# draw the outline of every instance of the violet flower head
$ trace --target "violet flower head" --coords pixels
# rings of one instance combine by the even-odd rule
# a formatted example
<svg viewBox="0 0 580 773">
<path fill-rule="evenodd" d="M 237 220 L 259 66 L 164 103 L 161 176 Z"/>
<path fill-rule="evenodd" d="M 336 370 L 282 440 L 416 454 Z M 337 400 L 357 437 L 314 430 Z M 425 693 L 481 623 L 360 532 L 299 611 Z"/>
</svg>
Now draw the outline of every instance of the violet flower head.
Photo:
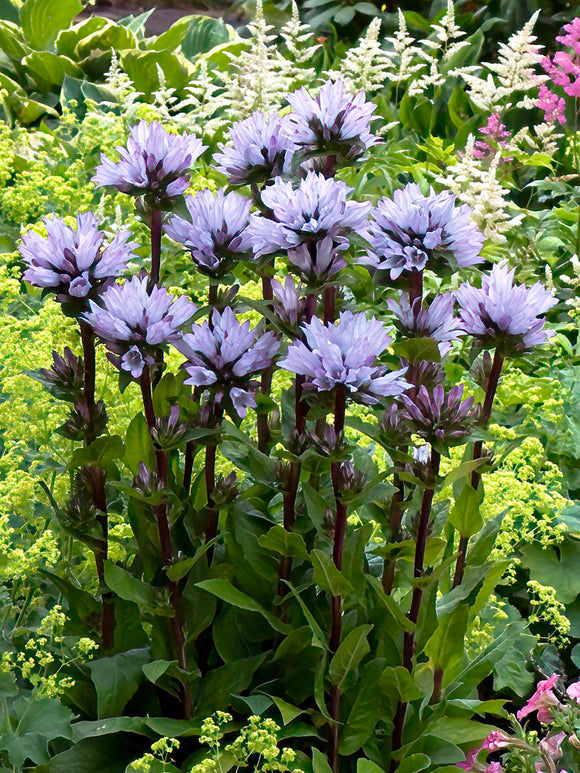
<svg viewBox="0 0 580 773">
<path fill-rule="evenodd" d="M 404 415 L 413 425 L 415 432 L 430 443 L 435 444 L 456 445 L 464 441 L 477 417 L 477 413 L 474 409 L 474 397 L 463 399 L 464 385 L 456 385 L 446 393 L 442 385 L 436 385 L 431 392 L 422 385 L 415 396 L 402 395 L 401 399 L 404 406 Z"/>
<path fill-rule="evenodd" d="M 296 248 L 303 243 L 315 243 L 328 237 L 336 247 L 346 247 L 348 243 L 347 233 L 365 228 L 371 204 L 365 202 L 361 203 L 348 200 L 347 196 L 352 190 L 343 182 L 326 178 L 322 175 L 310 171 L 295 190 L 291 182 L 285 182 L 279 177 L 262 194 L 262 201 L 272 212 L 272 218 L 255 214 L 251 215 L 248 233 L 253 244 L 256 257 Z"/>
<path fill-rule="evenodd" d="M 538 721 L 546 725 L 552 723 L 552 717 L 550 712 L 550 708 L 562 706 L 560 702 L 552 690 L 556 685 L 559 679 L 559 675 L 555 673 L 547 679 L 539 681 L 534 695 L 528 701 L 524 707 L 517 712 L 516 716 L 519 722 L 533 712 L 537 712 Z"/>
<path fill-rule="evenodd" d="M 93 214 L 89 212 L 77 214 L 76 228 L 67 225 L 63 219 L 57 216 L 42 218 L 48 235 L 43 237 L 30 229 L 23 237 L 20 254 L 28 266 L 23 276 L 24 280 L 46 291 L 53 291 L 60 302 L 74 314 L 87 308 L 87 299 L 97 297 L 100 290 L 125 271 L 128 261 L 135 257 L 133 251 L 138 246 L 136 242 L 129 242 L 130 231 L 122 231 L 103 249 L 104 237 Z"/>
<path fill-rule="evenodd" d="M 135 276 L 124 283 L 112 286 L 101 296 L 103 307 L 90 300 L 90 312 L 83 314 L 82 319 L 91 325 L 96 334 L 104 341 L 108 349 L 117 357 L 110 357 L 117 367 L 128 372 L 136 379 L 141 376 L 145 365 L 154 364 L 156 352 L 167 343 L 172 343 L 180 337 L 179 330 L 196 311 L 196 306 L 183 296 L 177 298 L 171 295 L 162 287 L 154 286 L 149 295 L 147 291 L 147 276 Z"/>
<path fill-rule="evenodd" d="M 200 139 L 192 135 L 178 135 L 167 132 L 160 123 L 141 121 L 138 125 L 132 128 L 125 147 L 119 146 L 115 147 L 121 159 L 116 162 L 101 153 L 101 163 L 96 169 L 92 180 L 98 187 L 111 186 L 122 192 L 136 196 L 144 196 L 148 205 L 155 208 L 167 208 L 174 198 L 183 194 L 189 185 L 188 169 L 199 157 L 205 149 Z"/>
<path fill-rule="evenodd" d="M 256 407 L 255 392 L 259 384 L 251 381 L 252 376 L 269 367 L 279 348 L 279 343 L 272 331 L 259 336 L 256 328 L 250 329 L 250 322 L 239 323 L 232 308 L 228 307 L 221 314 L 214 310 L 212 316 L 213 330 L 207 321 L 200 325 L 194 324 L 191 333 L 186 333 L 175 341 L 174 345 L 187 359 L 183 366 L 189 377 L 184 383 L 199 387 L 208 387 L 216 404 L 220 405 L 229 400 L 239 417 L 245 417 L 248 407 Z"/>
<path fill-rule="evenodd" d="M 292 276 L 287 276 L 283 285 L 279 280 L 272 279 L 272 288 L 274 299 L 274 310 L 282 322 L 292 327 L 296 327 L 301 323 L 306 304 L 304 299 L 300 297 Z"/>
<path fill-rule="evenodd" d="M 482 262 L 479 252 L 483 245 L 484 237 L 470 218 L 471 210 L 468 205 L 455 206 L 455 196 L 448 192 L 436 194 L 431 190 L 429 196 L 423 196 L 417 183 L 409 183 L 405 188 L 396 190 L 392 199 L 386 198 L 381 199 L 372 213 L 372 220 L 366 237 L 373 250 L 359 261 L 377 271 L 390 271 L 390 279 L 396 279 L 404 271 L 421 271 L 426 267 L 440 270 L 447 266 L 453 271 Z"/>
<path fill-rule="evenodd" d="M 338 163 L 350 162 L 362 156 L 367 149 L 380 142 L 379 138 L 370 132 L 370 124 L 376 105 L 371 102 L 366 102 L 363 90 L 354 95 L 345 90 L 342 80 L 326 81 L 316 97 L 312 97 L 304 87 L 290 94 L 287 99 L 294 112 L 286 115 L 288 136 L 304 154 L 307 158 L 332 156 Z"/>
<path fill-rule="evenodd" d="M 454 293 L 460 307 L 459 313 L 463 330 L 477 339 L 485 346 L 493 347 L 498 346 L 503 348 L 505 356 L 514 356 L 546 342 L 551 334 L 544 330 L 545 320 L 540 317 L 558 302 L 539 282 L 530 287 L 514 284 L 514 269 L 509 269 L 506 264 L 496 264 L 489 275 L 483 275 L 481 289 L 464 282 Z"/>
<path fill-rule="evenodd" d="M 307 377 L 303 388 L 321 392 L 330 391 L 337 387 L 344 387 L 352 397 L 365 404 L 376 404 L 381 397 L 398 395 L 411 386 L 402 379 L 406 368 L 391 372 L 384 366 L 376 364 L 376 358 L 385 351 L 392 341 L 382 322 L 374 318 L 368 320 L 364 313 L 342 312 L 336 324 L 324 326 L 317 318 L 301 325 L 307 342 L 296 341 L 289 347 L 287 355 L 279 364 L 288 371 Z"/>
<path fill-rule="evenodd" d="M 165 232 L 171 239 L 184 245 L 190 251 L 193 261 L 200 272 L 213 278 L 222 277 L 231 269 L 236 260 L 244 259 L 251 247 L 246 231 L 251 205 L 251 200 L 234 192 L 229 193 L 219 190 L 216 194 L 209 190 L 202 190 L 196 196 L 186 196 L 186 204 L 190 218 L 187 220 L 177 215 L 173 216 L 165 227 Z"/>
<path fill-rule="evenodd" d="M 288 250 L 287 257 L 293 271 L 299 275 L 301 279 L 310 286 L 319 286 L 324 284 L 347 265 L 341 253 L 344 245 L 337 246 L 331 237 L 327 236 L 320 241 L 310 244 L 305 242 L 292 249 Z"/>
<path fill-rule="evenodd" d="M 408 293 L 403 293 L 398 303 L 393 299 L 387 299 L 387 307 L 397 318 L 396 326 L 406 336 L 416 338 L 431 338 L 437 342 L 442 357 L 451 349 L 451 343 L 464 334 L 459 320 L 454 314 L 455 299 L 452 293 L 445 293 L 438 295 L 423 310 L 420 297 L 411 302 Z"/>
<path fill-rule="evenodd" d="M 247 184 L 260 186 L 280 175 L 290 173 L 295 146 L 285 130 L 285 120 L 274 113 L 266 114 L 257 110 L 248 118 L 233 124 L 230 131 L 231 145 L 219 144 L 220 151 L 214 155 L 217 170 L 227 176 L 230 185 L 243 185 Z"/>
</svg>

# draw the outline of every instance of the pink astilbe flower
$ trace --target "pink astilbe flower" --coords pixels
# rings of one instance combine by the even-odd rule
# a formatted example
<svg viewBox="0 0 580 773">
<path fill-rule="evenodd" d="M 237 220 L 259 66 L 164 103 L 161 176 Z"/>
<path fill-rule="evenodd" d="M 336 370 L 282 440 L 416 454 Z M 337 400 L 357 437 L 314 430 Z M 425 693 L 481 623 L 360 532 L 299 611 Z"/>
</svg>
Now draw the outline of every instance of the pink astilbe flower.
<svg viewBox="0 0 580 773">
<path fill-rule="evenodd" d="M 536 711 L 538 720 L 544 724 L 548 724 L 552 722 L 552 717 L 549 709 L 562 705 L 552 691 L 559 678 L 559 674 L 554 674 L 546 680 L 539 681 L 536 691 L 523 708 L 518 711 L 516 716 L 519 721 L 530 714 Z"/>
<path fill-rule="evenodd" d="M 544 119 L 546 123 L 555 123 L 556 121 L 562 124 L 566 124 L 565 107 L 565 99 L 554 94 L 545 84 L 542 84 L 539 92 L 539 97 L 536 103 L 537 107 L 544 111 Z"/>
<path fill-rule="evenodd" d="M 564 25 L 563 30 L 568 34 L 557 36 L 555 39 L 563 45 L 574 49 L 576 54 L 580 55 L 580 17 L 576 17 L 571 23 Z"/>
<path fill-rule="evenodd" d="M 580 704 L 580 681 L 568 686 L 566 690 L 567 695 L 573 700 Z"/>
<path fill-rule="evenodd" d="M 486 126 L 479 129 L 480 133 L 487 136 L 492 140 L 493 144 L 488 143 L 484 140 L 477 140 L 474 144 L 473 154 L 475 158 L 484 158 L 496 152 L 498 148 L 505 148 L 507 144 L 506 140 L 511 136 L 505 125 L 501 123 L 499 113 L 494 113 L 489 116 Z M 510 161 L 513 159 L 505 157 L 501 161 Z"/>
</svg>

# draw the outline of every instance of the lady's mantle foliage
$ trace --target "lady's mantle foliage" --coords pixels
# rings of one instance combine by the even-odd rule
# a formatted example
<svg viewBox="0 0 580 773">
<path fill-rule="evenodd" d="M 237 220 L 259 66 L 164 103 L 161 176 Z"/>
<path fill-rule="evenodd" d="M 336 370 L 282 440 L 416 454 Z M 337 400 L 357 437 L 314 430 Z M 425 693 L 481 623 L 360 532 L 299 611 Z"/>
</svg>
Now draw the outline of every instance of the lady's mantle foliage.
<svg viewBox="0 0 580 773">
<path fill-rule="evenodd" d="M 254 214 L 250 218 L 249 232 L 256 257 L 293 248 L 304 242 L 314 242 L 329 237 L 337 246 L 348 245 L 347 233 L 364 228 L 371 205 L 367 202 L 362 203 L 346 200 L 352 189 L 342 182 L 326 178 L 322 175 L 310 171 L 297 188 L 293 188 L 292 182 L 285 182 L 278 177 L 262 194 L 262 201 L 272 212 L 272 219 Z"/>
<path fill-rule="evenodd" d="M 221 405 L 225 398 L 230 400 L 237 414 L 242 418 L 246 415 L 247 408 L 257 406 L 253 392 L 258 387 L 250 382 L 252 376 L 270 366 L 280 345 L 273 332 L 268 332 L 258 337 L 256 328 L 250 329 L 250 322 L 239 323 L 232 309 L 228 307 L 220 314 L 216 311 L 212 312 L 211 325 L 206 321 L 201 325 L 193 325 L 192 331 L 176 339 L 173 344 L 188 360 L 183 366 L 189 376 L 185 383 L 195 386 L 215 387 L 212 392 L 215 403 Z"/>
<path fill-rule="evenodd" d="M 154 286 L 149 295 L 147 291 L 147 277 L 134 277 L 122 284 L 111 287 L 102 295 L 101 300 L 104 308 L 90 300 L 90 312 L 83 314 L 82 318 L 92 326 L 96 334 L 101 337 L 111 352 L 121 356 L 120 361 L 116 357 L 112 359 L 118 367 L 131 373 L 134 378 L 140 378 L 145 364 L 154 363 L 154 350 L 167 343 L 174 342 L 179 335 L 180 328 L 196 312 L 196 306 L 183 296 L 176 298 L 161 287 Z"/>
<path fill-rule="evenodd" d="M 233 124 L 230 133 L 231 145 L 220 144 L 220 151 L 214 155 L 214 162 L 217 170 L 227 176 L 230 184 L 235 185 L 255 184 L 262 185 L 273 178 L 291 172 L 292 156 L 296 146 L 285 130 L 285 120 L 274 113 L 265 114 L 260 111 L 256 111 L 248 118 Z"/>
<path fill-rule="evenodd" d="M 381 141 L 370 132 L 370 123 L 377 106 L 371 102 L 366 102 L 363 90 L 354 95 L 346 91 L 341 80 L 325 82 L 317 96 L 312 97 L 304 87 L 290 94 L 287 99 L 294 112 L 286 115 L 286 125 L 289 139 L 308 156 L 327 155 L 331 154 L 342 160 L 352 161 L 360 157 L 370 147 Z"/>
<path fill-rule="evenodd" d="M 506 264 L 500 265 L 496 264 L 489 275 L 482 276 L 481 288 L 474 287 L 469 283 L 464 283 L 455 292 L 455 296 L 460 306 L 460 316 L 463 329 L 467 334 L 472 335 L 486 346 L 503 346 L 505 354 L 520 353 L 543 343 L 550 337 L 550 333 L 544 330 L 545 320 L 539 317 L 544 314 L 558 302 L 539 282 L 530 287 L 523 285 L 514 285 L 514 269 L 509 269 Z"/>
<path fill-rule="evenodd" d="M 149 123 L 142 121 L 132 128 L 125 147 L 117 146 L 116 149 L 121 158 L 116 163 L 101 153 L 101 164 L 97 167 L 92 181 L 98 186 L 112 186 L 125 193 L 148 198 L 151 204 L 167 204 L 171 199 L 184 193 L 190 183 L 186 171 L 205 150 L 201 140 L 191 135 L 177 135 L 167 132 L 159 122 Z"/>
<path fill-rule="evenodd" d="M 78 307 L 79 301 L 91 295 L 95 297 L 94 291 L 109 280 L 122 274 L 126 269 L 128 261 L 134 257 L 133 251 L 137 243 L 128 241 L 131 235 L 129 231 L 120 231 L 108 246 L 103 249 L 104 235 L 99 229 L 95 216 L 91 212 L 78 214 L 75 228 L 67 225 L 64 219 L 57 216 L 42 218 L 48 235 L 44 238 L 31 229 L 23 236 L 20 254 L 28 266 L 22 278 L 35 286 L 53 290 L 58 300 L 65 305 L 73 304 Z M 85 308 L 86 299 L 80 304 Z"/>
<path fill-rule="evenodd" d="M 289 348 L 287 356 L 280 362 L 280 366 L 292 372 L 306 377 L 305 388 L 320 391 L 329 391 L 338 386 L 343 386 L 360 401 L 367 404 L 376 404 L 380 397 L 399 395 L 411 386 L 402 379 L 407 368 L 388 373 L 387 367 L 375 364 L 377 357 L 385 351 L 392 341 L 382 322 L 374 318 L 367 320 L 364 313 L 352 313 L 347 311 L 341 313 L 337 324 L 325 326 L 316 317 L 302 326 L 307 342 L 295 341 Z"/>
<path fill-rule="evenodd" d="M 470 219 L 471 209 L 466 204 L 455 208 L 455 197 L 447 191 L 436 195 L 431 189 L 428 196 L 423 196 L 417 183 L 410 183 L 404 188 L 395 191 L 392 199 L 382 198 L 372 213 L 373 222 L 369 225 L 367 238 L 372 248 L 371 252 L 359 261 L 371 268 L 383 271 L 389 270 L 391 279 L 395 279 L 404 271 L 420 271 L 426 268 L 435 269 L 447 264 L 455 271 L 481 262 L 480 252 L 484 239 L 477 227 Z"/>
<path fill-rule="evenodd" d="M 248 223 L 251 200 L 234 192 L 229 193 L 219 190 L 216 194 L 209 190 L 202 190 L 195 196 L 186 196 L 186 204 L 190 217 L 190 221 L 178 216 L 173 216 L 165 229 L 168 236 L 190 250 L 193 261 L 200 272 L 212 277 L 222 276 L 229 271 L 236 259 L 243 258 L 251 248 L 246 229 Z"/>
</svg>

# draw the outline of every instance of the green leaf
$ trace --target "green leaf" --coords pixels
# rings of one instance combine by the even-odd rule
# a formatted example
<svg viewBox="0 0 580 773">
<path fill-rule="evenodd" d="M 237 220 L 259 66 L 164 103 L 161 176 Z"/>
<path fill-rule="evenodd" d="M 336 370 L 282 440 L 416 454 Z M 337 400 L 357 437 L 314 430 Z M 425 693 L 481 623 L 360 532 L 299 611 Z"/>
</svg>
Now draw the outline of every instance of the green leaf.
<svg viewBox="0 0 580 773">
<path fill-rule="evenodd" d="M 276 696 L 270 695 L 269 696 L 272 700 L 280 712 L 284 726 L 289 724 L 297 717 L 305 711 L 291 704 Z"/>
<path fill-rule="evenodd" d="M 327 648 L 327 638 L 314 617 L 299 594 L 289 582 L 286 582 L 292 594 L 298 602 L 309 625 L 312 635 L 312 646 L 326 650 Z"/>
<path fill-rule="evenodd" d="M 578 568 L 580 561 L 580 541 L 569 538 L 559 545 L 557 551 L 552 547 L 542 548 L 535 545 L 527 545 L 521 549 L 523 566 L 529 568 L 531 579 L 555 588 L 558 600 L 565 604 L 571 604 L 580 592 L 580 575 Z"/>
<path fill-rule="evenodd" d="M 147 734 L 145 717 L 127 717 L 123 716 L 93 721 L 83 721 L 77 722 L 72 725 L 73 735 L 73 740 L 78 743 L 81 739 L 126 732 L 137 733 L 145 735 Z"/>
<path fill-rule="evenodd" d="M 357 762 L 357 773 L 386 773 L 386 771 L 375 763 L 370 760 L 361 758 Z"/>
<path fill-rule="evenodd" d="M 258 613 L 267 620 L 274 630 L 287 634 L 292 630 L 290 626 L 284 623 L 274 615 L 266 610 L 256 601 L 232 585 L 228 580 L 222 579 L 209 579 L 196 583 L 196 586 L 226 602 L 227 603 L 244 610 Z"/>
<path fill-rule="evenodd" d="M 98 737 L 84 739 L 66 751 L 52 757 L 48 765 L 35 769 L 34 773 L 105 773 L 124 773 L 127 765 L 142 753 L 143 745 L 143 739 L 135 740 L 125 734 L 110 735 L 105 739 Z"/>
<path fill-rule="evenodd" d="M 124 463 L 133 475 L 137 475 L 139 471 L 139 464 L 142 460 L 150 471 L 155 469 L 155 452 L 149 429 L 145 417 L 140 412 L 134 418 L 129 425 L 125 439 L 125 448 Z"/>
<path fill-rule="evenodd" d="M 437 628 L 425 645 L 424 652 L 430 659 L 434 667 L 443 668 L 448 666 L 454 661 L 463 656 L 464 652 L 464 640 L 469 614 L 468 604 L 461 604 L 455 608 L 452 613 L 439 620 Z"/>
<path fill-rule="evenodd" d="M 143 666 L 150 661 L 150 648 L 139 648 L 108 657 L 100 658 L 87 663 L 97 694 L 98 718 L 117 716 L 121 714 L 129 700 L 133 697 L 144 677 Z"/>
<path fill-rule="evenodd" d="M 27 69 L 28 73 L 42 90 L 46 91 L 56 88 L 60 88 L 66 75 L 77 77 L 83 77 L 83 70 L 74 62 L 70 59 L 64 56 L 60 56 L 51 52 L 42 51 L 44 52 L 35 52 L 23 58 L 22 63 Z"/>
<path fill-rule="evenodd" d="M 265 549 L 279 553 L 283 556 L 304 559 L 308 559 L 308 552 L 303 537 L 295 532 L 290 532 L 279 525 L 275 525 L 264 535 L 258 539 L 258 543 Z"/>
<path fill-rule="evenodd" d="M 321 528 L 329 505 L 319 492 L 314 489 L 305 482 L 302 486 L 302 491 L 304 498 L 308 515 L 314 527 L 318 530 Z"/>
<path fill-rule="evenodd" d="M 361 625 L 350 632 L 341 643 L 330 664 L 329 674 L 329 678 L 332 684 L 342 691 L 348 676 L 358 666 L 361 661 L 370 650 L 367 638 L 373 627 L 372 625 Z"/>
<path fill-rule="evenodd" d="M 48 742 L 57 738 L 71 738 L 72 734 L 71 721 L 75 715 L 57 700 L 45 698 L 23 697 L 14 702 L 14 708 L 19 719 L 14 731 L 0 735 L 0 750 L 7 751 L 9 759 L 15 769 L 20 769 L 27 757 L 37 764 L 45 763 L 49 760 L 48 747 Z"/>
<path fill-rule="evenodd" d="M 141 51 L 133 49 L 125 51 L 122 60 L 122 66 L 134 83 L 137 90 L 148 95 L 160 88 L 158 66 L 163 71 L 167 87 L 179 89 L 183 87 L 188 83 L 189 77 L 186 60 L 169 51 Z"/>
<path fill-rule="evenodd" d="M 49 48 L 61 30 L 67 28 L 84 7 L 80 0 L 37 0 L 26 0 L 20 11 L 20 20 L 25 38 L 31 45 L 40 50 Z"/>
<path fill-rule="evenodd" d="M 158 595 L 159 591 L 153 586 L 138 579 L 125 570 L 110 561 L 104 561 L 104 568 L 105 583 L 115 593 L 122 598 L 136 603 L 144 610 L 166 617 L 173 617 L 173 612 L 169 605 L 162 604 Z"/>
<path fill-rule="evenodd" d="M 448 517 L 449 522 L 456 528 L 460 535 L 464 537 L 470 537 L 479 532 L 483 524 L 483 519 L 480 513 L 480 506 L 483 499 L 483 486 L 479 486 L 475 490 L 468 480 L 463 486 Z"/>
<path fill-rule="evenodd" d="M 314 773 L 332 773 L 332 770 L 329 764 L 326 756 L 323 752 L 313 746 L 311 749 L 312 757 L 312 767 Z"/>
<path fill-rule="evenodd" d="M 430 758 L 425 754 L 420 753 L 418 754 L 414 754 L 404 759 L 397 768 L 397 773 L 421 773 L 419 772 L 425 770 L 430 766 L 431 762 Z"/>
<path fill-rule="evenodd" d="M 177 664 L 177 661 L 173 660 L 157 660 L 143 664 L 142 668 L 143 672 L 148 680 L 154 684 L 158 681 L 161 676 L 166 673 L 169 668 Z"/>
<path fill-rule="evenodd" d="M 489 462 L 484 457 L 482 459 L 469 460 L 461 464 L 445 476 L 441 482 L 440 487 L 442 489 L 452 484 L 456 481 L 468 475 Z"/>
<path fill-rule="evenodd" d="M 198 15 L 193 17 L 186 35 L 182 42 L 182 51 L 185 57 L 191 60 L 200 54 L 208 52 L 231 41 L 235 41 L 239 37 L 233 27 L 224 23 L 222 19 L 215 19 L 206 15 Z"/>
<path fill-rule="evenodd" d="M 216 537 L 199 547 L 195 552 L 194 556 L 175 563 L 170 566 L 166 569 L 166 573 L 169 579 L 173 581 L 179 581 L 184 577 L 192 570 L 207 551 L 218 541 L 219 537 Z"/>
<path fill-rule="evenodd" d="M 16 24 L 19 24 L 20 18 L 18 7 L 10 0 L 0 0 L 0 19 L 7 20 Z"/>
<path fill-rule="evenodd" d="M 117 435 L 106 435 L 96 439 L 91 445 L 85 448 L 79 448 L 73 454 L 71 462 L 72 467 L 88 466 L 101 468 L 106 470 L 111 468 L 114 459 L 120 459 L 123 455 L 125 448 L 122 438 Z"/>
<path fill-rule="evenodd" d="M 110 53 L 111 49 L 118 51 L 137 48 L 137 40 L 131 31 L 126 27 L 107 19 L 105 24 L 87 34 L 78 40 L 75 46 L 74 52 L 75 58 L 80 60 L 88 57 L 95 52 L 105 52 L 109 53 L 108 59 L 110 62 Z"/>
<path fill-rule="evenodd" d="M 62 30 L 56 40 L 56 52 L 71 58 L 75 57 L 75 49 L 79 41 L 107 25 L 108 20 L 101 16 L 93 16 L 67 29 Z"/>
<path fill-rule="evenodd" d="M 361 674 L 355 699 L 347 719 L 342 729 L 339 749 L 341 754 L 345 756 L 353 755 L 363 747 L 372 735 L 379 720 L 388 724 L 396 709 L 397 698 L 393 695 L 388 696 L 377 687 L 386 662 L 386 658 L 376 658 L 361 668 Z"/>
<path fill-rule="evenodd" d="M 331 557 L 323 551 L 319 550 L 313 550 L 311 556 L 314 572 L 314 580 L 317 585 L 334 596 L 340 596 L 347 595 L 353 588 L 343 575 L 336 567 Z"/>
<path fill-rule="evenodd" d="M 393 344 L 393 349 L 398 356 L 404 358 L 412 365 L 423 361 L 440 362 L 441 358 L 437 342 L 430 338 L 410 338 L 410 339 Z"/>
<path fill-rule="evenodd" d="M 380 689 L 389 697 L 396 695 L 398 700 L 402 702 L 407 702 L 424 697 L 406 668 L 402 666 L 396 667 L 387 667 L 383 672 L 380 678 L 379 683 Z"/>
</svg>

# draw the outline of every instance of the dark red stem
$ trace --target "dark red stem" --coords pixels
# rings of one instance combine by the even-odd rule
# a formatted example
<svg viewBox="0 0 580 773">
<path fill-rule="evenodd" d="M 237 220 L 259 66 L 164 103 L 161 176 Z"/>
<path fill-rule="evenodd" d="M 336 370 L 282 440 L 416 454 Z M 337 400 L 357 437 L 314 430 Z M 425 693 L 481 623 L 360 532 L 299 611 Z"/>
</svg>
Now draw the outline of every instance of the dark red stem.
<svg viewBox="0 0 580 773">
<path fill-rule="evenodd" d="M 161 251 L 162 223 L 162 212 L 157 209 L 151 209 L 150 235 L 151 257 L 151 270 L 148 285 L 149 294 L 155 285 L 159 285 L 160 277 Z"/>
</svg>

